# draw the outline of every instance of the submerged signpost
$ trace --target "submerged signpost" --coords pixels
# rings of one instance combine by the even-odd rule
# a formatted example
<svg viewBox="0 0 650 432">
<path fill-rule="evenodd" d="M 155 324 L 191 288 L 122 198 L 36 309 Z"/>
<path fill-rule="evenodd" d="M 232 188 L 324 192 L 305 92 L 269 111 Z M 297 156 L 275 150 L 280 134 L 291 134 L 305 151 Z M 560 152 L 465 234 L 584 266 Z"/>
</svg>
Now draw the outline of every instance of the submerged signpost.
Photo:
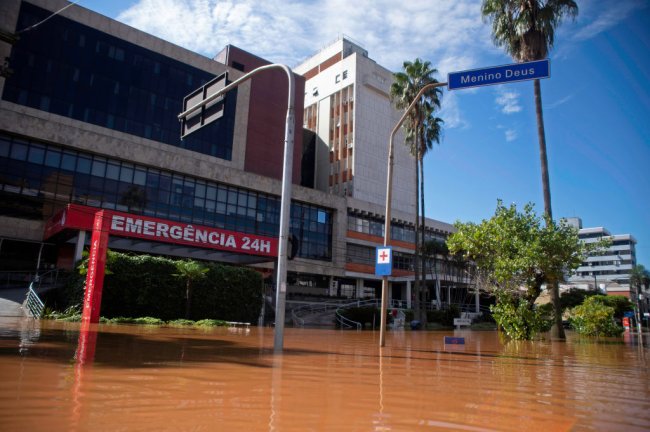
<svg viewBox="0 0 650 432">
<path fill-rule="evenodd" d="M 384 238 L 384 249 L 388 247 L 390 243 L 391 209 L 393 162 L 393 141 L 395 135 L 406 119 L 409 113 L 414 107 L 427 90 L 445 86 L 450 90 L 455 90 L 481 86 L 494 85 L 550 77 L 550 64 L 548 59 L 497 66 L 448 73 L 448 82 L 438 82 L 430 83 L 422 87 L 393 129 L 389 137 L 388 154 L 387 187 L 385 209 Z M 382 275 L 382 292 L 381 313 L 380 334 L 379 343 L 380 347 L 385 346 L 385 340 L 386 314 L 389 273 L 381 274 L 379 269 L 380 259 L 378 254 L 376 275 Z"/>
</svg>

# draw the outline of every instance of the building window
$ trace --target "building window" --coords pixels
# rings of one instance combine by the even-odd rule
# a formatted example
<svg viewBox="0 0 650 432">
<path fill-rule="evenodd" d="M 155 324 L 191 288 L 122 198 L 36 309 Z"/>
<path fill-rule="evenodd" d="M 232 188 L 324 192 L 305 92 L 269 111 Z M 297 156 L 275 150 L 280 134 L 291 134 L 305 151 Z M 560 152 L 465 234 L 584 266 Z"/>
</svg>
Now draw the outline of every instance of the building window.
<svg viewBox="0 0 650 432">
<path fill-rule="evenodd" d="M 0 215 L 45 221 L 68 203 L 72 203 L 117 210 L 242 232 L 273 237 L 279 234 L 280 197 L 228 185 L 221 184 L 114 159 L 97 156 L 0 134 Z M 302 258 L 331 261 L 332 255 L 332 210 L 319 206 L 292 201 L 290 227 L 292 233 L 298 237 L 300 244 L 298 256 Z"/>
<path fill-rule="evenodd" d="M 177 115 L 182 109 L 183 98 L 199 86 L 213 78 L 212 74 L 60 16 L 48 17 L 47 26 L 40 27 L 38 32 L 27 32 L 21 35 L 20 43 L 13 46 L 10 62 L 16 72 L 6 80 L 2 97 L 5 100 L 74 119 L 224 159 L 231 160 L 236 98 L 236 91 L 226 101 L 224 116 L 209 127 L 201 130 L 180 141 Z M 50 16 L 51 12 L 23 2 L 16 27 L 25 28 L 34 20 L 39 21 Z M 79 35 L 77 40 L 71 34 Z"/>
</svg>

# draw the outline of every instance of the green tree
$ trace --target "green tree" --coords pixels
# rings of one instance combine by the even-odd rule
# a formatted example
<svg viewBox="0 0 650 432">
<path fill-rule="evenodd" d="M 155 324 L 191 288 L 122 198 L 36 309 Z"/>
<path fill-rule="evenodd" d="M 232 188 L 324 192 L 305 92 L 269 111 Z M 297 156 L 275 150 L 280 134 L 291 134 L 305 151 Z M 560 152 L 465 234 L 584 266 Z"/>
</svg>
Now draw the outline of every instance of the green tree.
<svg viewBox="0 0 650 432">
<path fill-rule="evenodd" d="M 594 290 L 586 290 L 579 288 L 571 288 L 565 292 L 561 294 L 560 298 L 560 302 L 562 311 L 573 308 L 582 304 L 587 298 L 591 296 L 598 295 L 598 291 Z"/>
<path fill-rule="evenodd" d="M 406 142 L 414 156 L 415 170 L 415 252 L 414 256 L 415 288 L 416 297 L 414 307 L 416 316 L 424 325 L 426 321 L 426 311 L 424 300 L 426 299 L 424 261 L 420 253 L 420 245 L 423 244 L 425 220 L 424 203 L 424 171 L 423 158 L 427 151 L 431 149 L 434 142 L 439 143 L 441 137 L 442 119 L 434 116 L 434 112 L 440 108 L 442 90 L 436 87 L 424 93 L 419 101 L 409 114 L 408 121 L 404 123 Z M 431 67 L 431 63 L 418 58 L 411 62 L 406 60 L 403 64 L 403 71 L 394 74 L 394 80 L 390 92 L 392 101 L 398 109 L 407 109 L 420 91 L 425 85 L 438 82 L 433 76 L 438 71 Z"/>
<path fill-rule="evenodd" d="M 205 278 L 209 269 L 202 264 L 190 259 L 182 261 L 175 262 L 177 273 L 173 275 L 186 281 L 186 291 L 185 295 L 186 299 L 186 308 L 185 319 L 190 319 L 192 292 L 192 285 L 194 282 Z"/>
<path fill-rule="evenodd" d="M 545 224 L 535 213 L 532 204 L 527 204 L 522 212 L 518 212 L 515 204 L 505 208 L 500 200 L 493 217 L 478 224 L 456 222 L 457 231 L 448 238 L 447 244 L 451 253 L 462 253 L 466 259 L 472 260 L 476 265 L 478 274 L 484 289 L 493 292 L 497 299 L 497 312 L 501 307 L 498 303 L 505 303 L 510 306 L 503 310 L 502 317 L 511 317 L 528 311 L 532 313 L 535 301 L 541 292 L 544 283 L 549 287 L 563 279 L 565 273 L 572 271 L 579 266 L 588 252 L 602 245 L 598 243 L 588 245 L 579 240 L 576 229 L 563 223 L 559 225 L 548 219 Z M 532 325 L 532 331 L 517 329 L 517 337 L 532 337 L 538 324 L 538 317 L 532 315 L 528 318 L 521 320 L 518 326 Z M 554 314 L 561 317 L 561 308 L 557 307 Z"/>
<path fill-rule="evenodd" d="M 575 18 L 578 13 L 578 7 L 575 1 L 571 0 L 483 0 L 481 11 L 484 18 L 492 22 L 492 34 L 495 45 L 502 47 L 518 62 L 522 62 L 545 59 L 549 50 L 554 46 L 555 30 L 565 16 Z M 544 200 L 545 218 L 549 221 L 553 220 L 552 211 L 545 134 L 542 108 L 541 91 L 539 79 L 534 79 L 534 92 Z M 559 338 L 565 338 L 561 323 L 559 295 L 559 285 L 552 285 L 551 296 L 556 313 L 556 320 L 553 329 L 553 336 Z"/>
</svg>

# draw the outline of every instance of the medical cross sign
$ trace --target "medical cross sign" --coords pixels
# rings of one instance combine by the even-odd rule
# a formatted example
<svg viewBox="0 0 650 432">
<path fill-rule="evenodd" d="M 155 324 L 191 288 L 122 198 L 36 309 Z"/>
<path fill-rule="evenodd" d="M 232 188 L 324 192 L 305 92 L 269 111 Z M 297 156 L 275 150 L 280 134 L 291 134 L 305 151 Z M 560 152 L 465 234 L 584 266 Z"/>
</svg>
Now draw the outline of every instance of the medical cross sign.
<svg viewBox="0 0 650 432">
<path fill-rule="evenodd" d="M 392 274 L 392 248 L 386 246 L 376 247 L 376 257 L 375 274 L 378 276 L 388 276 Z"/>
</svg>

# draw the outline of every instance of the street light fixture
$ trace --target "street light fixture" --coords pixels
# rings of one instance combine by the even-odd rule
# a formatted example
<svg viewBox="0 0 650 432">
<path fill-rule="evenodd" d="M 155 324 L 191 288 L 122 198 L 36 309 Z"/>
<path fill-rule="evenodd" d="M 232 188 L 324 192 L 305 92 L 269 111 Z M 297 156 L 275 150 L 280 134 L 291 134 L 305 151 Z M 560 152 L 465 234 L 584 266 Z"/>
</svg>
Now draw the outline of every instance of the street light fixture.
<svg viewBox="0 0 650 432">
<path fill-rule="evenodd" d="M 391 218 L 392 179 L 393 175 L 394 146 L 393 141 L 395 135 L 406 119 L 409 113 L 414 107 L 422 96 L 427 90 L 443 86 L 447 86 L 447 82 L 437 82 L 428 84 L 422 87 L 391 132 L 388 147 L 388 158 L 387 185 L 385 209 L 384 240 L 383 245 L 388 246 L 390 236 Z M 381 313 L 380 326 L 380 334 L 379 343 L 380 347 L 385 347 L 385 331 L 387 315 L 386 305 L 387 307 L 388 276 L 382 276 L 382 283 Z"/>
<path fill-rule="evenodd" d="M 294 146 L 294 99 L 295 89 L 293 72 L 286 65 L 278 64 L 272 64 L 259 67 L 244 75 L 178 115 L 180 121 L 197 112 L 229 91 L 250 79 L 257 73 L 272 69 L 281 69 L 286 73 L 288 81 L 288 103 L 285 127 L 284 150 L 279 236 L 276 293 L 276 309 L 274 341 L 274 350 L 277 354 L 283 350 L 283 338 L 285 317 L 287 261 L 290 209 L 292 185 L 293 152 Z"/>
</svg>

